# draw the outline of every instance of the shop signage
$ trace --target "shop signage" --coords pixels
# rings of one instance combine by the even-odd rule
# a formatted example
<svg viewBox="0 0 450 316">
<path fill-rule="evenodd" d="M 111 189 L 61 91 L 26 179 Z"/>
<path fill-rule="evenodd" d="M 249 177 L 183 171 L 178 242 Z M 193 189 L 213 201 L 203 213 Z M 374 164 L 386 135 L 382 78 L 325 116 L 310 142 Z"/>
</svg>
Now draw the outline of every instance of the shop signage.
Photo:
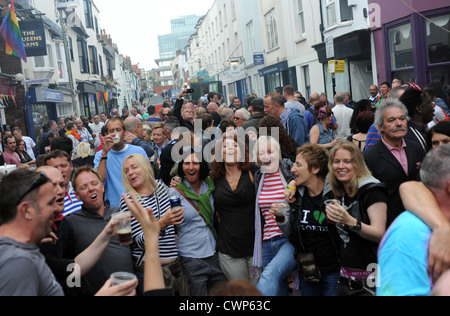
<svg viewBox="0 0 450 316">
<path fill-rule="evenodd" d="M 257 65 L 264 65 L 265 61 L 264 63 L 264 54 L 256 54 L 253 56 L 254 62 L 255 67 Z"/>
<path fill-rule="evenodd" d="M 333 37 L 328 37 L 327 39 L 326 37 L 325 43 L 326 51 L 326 55 L 327 59 L 334 58 L 335 56 L 334 39 Z"/>
<path fill-rule="evenodd" d="M 345 67 L 346 63 L 345 60 L 331 60 L 330 62 L 329 60 L 328 70 L 330 74 L 343 73 L 345 73 Z"/>
<path fill-rule="evenodd" d="M 45 32 L 44 22 L 41 20 L 33 20 L 29 21 L 24 21 L 20 22 L 20 27 L 23 41 L 27 57 L 43 56 L 47 56 L 47 50 Z"/>
<path fill-rule="evenodd" d="M 40 103 L 51 102 L 60 103 L 64 102 L 64 93 L 60 91 L 50 89 L 40 88 L 35 88 L 35 92 L 36 100 L 31 100 L 36 102 L 34 103 Z"/>
</svg>

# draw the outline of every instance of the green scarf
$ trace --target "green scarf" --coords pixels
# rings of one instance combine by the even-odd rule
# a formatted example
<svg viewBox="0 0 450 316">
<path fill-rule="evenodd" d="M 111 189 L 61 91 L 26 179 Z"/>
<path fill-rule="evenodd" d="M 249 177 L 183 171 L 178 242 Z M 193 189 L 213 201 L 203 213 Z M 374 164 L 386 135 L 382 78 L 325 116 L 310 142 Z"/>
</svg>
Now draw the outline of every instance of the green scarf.
<svg viewBox="0 0 450 316">
<path fill-rule="evenodd" d="M 187 186 L 187 185 L 182 182 L 177 186 L 186 196 L 187 198 L 197 202 L 197 205 L 206 224 L 209 228 L 214 238 L 216 238 L 216 234 L 215 230 L 213 226 L 213 219 L 212 221 L 213 210 L 212 205 L 210 200 L 210 196 L 215 189 L 215 185 L 212 179 L 209 176 L 205 181 L 209 188 L 209 189 L 206 193 L 198 195 L 191 191 Z"/>
</svg>

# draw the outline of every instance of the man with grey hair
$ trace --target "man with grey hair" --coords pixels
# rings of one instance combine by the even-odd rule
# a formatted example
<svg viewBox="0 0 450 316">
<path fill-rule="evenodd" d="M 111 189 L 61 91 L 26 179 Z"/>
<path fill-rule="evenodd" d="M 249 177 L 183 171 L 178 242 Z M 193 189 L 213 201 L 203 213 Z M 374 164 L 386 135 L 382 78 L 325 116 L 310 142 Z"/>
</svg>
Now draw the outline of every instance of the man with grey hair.
<svg viewBox="0 0 450 316">
<path fill-rule="evenodd" d="M 431 245 L 430 238 L 433 229 L 420 218 L 408 211 L 400 215 L 388 231 L 380 248 L 379 258 L 378 281 L 380 285 L 377 291 L 378 296 L 430 296 L 434 287 L 428 272 L 429 256 Z M 428 154 L 422 164 L 420 173 L 422 182 L 431 192 L 445 218 L 450 221 L 450 144 L 436 148 Z"/>
<path fill-rule="evenodd" d="M 153 147 L 143 139 L 143 123 L 138 118 L 132 117 L 128 117 L 124 122 L 125 135 L 124 136 L 124 141 L 135 146 L 138 146 L 144 149 L 148 157 L 151 158 L 155 153 Z"/>
<path fill-rule="evenodd" d="M 132 107 L 130 111 L 133 116 L 134 117 L 138 119 L 142 122 L 143 122 L 143 118 L 142 117 L 139 113 L 138 109 L 136 107 Z"/>
<path fill-rule="evenodd" d="M 366 150 L 375 144 L 379 141 L 381 137 L 377 128 L 375 124 L 373 124 L 369 129 L 365 145 L 365 150 Z M 406 87 L 397 87 L 395 88 L 390 90 L 388 97 L 389 98 L 398 99 L 402 96 L 406 89 Z"/>
<path fill-rule="evenodd" d="M 405 210 L 399 193 L 399 187 L 402 183 L 410 181 L 415 181 L 419 179 L 419 168 L 425 154 L 419 145 L 404 138 L 407 133 L 407 110 L 403 103 L 396 99 L 389 98 L 378 106 L 375 116 L 375 123 L 381 134 L 381 140 L 363 153 L 367 165 L 374 177 L 387 185 L 389 197 L 388 210 L 388 218 L 387 222 L 388 226 Z"/>
<path fill-rule="evenodd" d="M 333 113 L 337 121 L 338 125 L 338 129 L 333 132 L 335 138 L 346 139 L 351 135 L 351 131 L 350 122 L 353 115 L 354 110 L 347 107 L 344 103 L 346 96 L 344 92 L 338 92 L 335 96 L 334 100 L 335 106 L 333 109 Z"/>
</svg>

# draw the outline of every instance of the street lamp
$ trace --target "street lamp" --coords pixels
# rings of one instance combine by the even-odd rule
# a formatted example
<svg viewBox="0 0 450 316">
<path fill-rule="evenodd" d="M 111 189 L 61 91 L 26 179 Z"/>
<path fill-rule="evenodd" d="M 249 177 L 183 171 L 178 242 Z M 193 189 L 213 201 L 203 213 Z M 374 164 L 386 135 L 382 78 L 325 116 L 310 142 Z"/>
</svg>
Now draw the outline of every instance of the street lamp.
<svg viewBox="0 0 450 316">
<path fill-rule="evenodd" d="M 63 14 L 64 9 L 73 8 L 77 7 L 77 4 L 73 1 L 69 1 L 67 2 L 61 2 L 57 4 L 57 8 L 59 12 L 60 17 L 60 21 L 62 33 L 65 54 L 67 66 L 70 88 L 72 103 L 73 108 L 75 116 L 78 116 L 78 109 L 76 105 L 75 92 L 71 62 L 69 48 L 69 43 L 68 45 L 66 26 Z"/>
</svg>

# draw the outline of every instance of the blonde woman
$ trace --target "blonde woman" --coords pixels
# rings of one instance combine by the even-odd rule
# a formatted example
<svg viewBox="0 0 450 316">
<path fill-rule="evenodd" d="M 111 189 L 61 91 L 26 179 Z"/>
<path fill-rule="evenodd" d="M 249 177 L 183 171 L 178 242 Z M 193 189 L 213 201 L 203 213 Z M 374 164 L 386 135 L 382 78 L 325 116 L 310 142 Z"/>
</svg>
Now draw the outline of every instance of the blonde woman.
<svg viewBox="0 0 450 316">
<path fill-rule="evenodd" d="M 154 172 L 147 158 L 138 154 L 134 154 L 129 156 L 124 160 L 122 168 L 122 181 L 126 192 L 132 193 L 138 199 L 145 209 L 151 209 L 160 226 L 161 231 L 159 239 L 160 251 L 160 258 L 165 274 L 170 277 L 166 280 L 168 286 L 172 286 L 175 293 L 182 295 L 186 295 L 183 284 L 183 276 L 181 272 L 181 267 L 178 257 L 179 253 L 175 240 L 175 225 L 181 224 L 184 219 L 184 213 L 183 209 L 178 209 L 172 210 L 171 207 L 168 192 L 168 188 L 160 181 L 154 181 Z M 132 236 L 135 246 L 133 250 L 136 273 L 141 280 L 140 285 L 142 285 L 143 271 L 145 256 L 145 241 L 144 234 L 138 221 L 134 217 L 132 220 Z M 120 202 L 121 213 L 129 210 L 123 197 Z M 169 280 L 175 276 L 176 282 L 170 285 Z"/>
<path fill-rule="evenodd" d="M 74 169 L 85 166 L 89 166 L 94 167 L 94 162 L 95 156 L 91 154 L 91 147 L 89 143 L 85 142 L 81 142 L 78 144 L 77 151 L 77 157 L 73 162 Z"/>
<path fill-rule="evenodd" d="M 330 155 L 329 166 L 329 182 L 336 199 L 341 202 L 341 206 L 335 205 L 326 207 L 328 220 L 335 223 L 340 239 L 339 249 L 341 268 L 339 283 L 339 296 L 374 295 L 374 287 L 368 288 L 375 283 L 368 282 L 373 275 L 373 271 L 368 268 L 371 264 L 377 264 L 377 250 L 386 230 L 387 204 L 388 197 L 383 185 L 371 174 L 366 165 L 363 154 L 354 143 L 347 141 L 341 141 L 333 149 Z"/>
<path fill-rule="evenodd" d="M 289 296 L 288 278 L 291 273 L 296 269 L 297 265 L 294 255 L 295 249 L 280 229 L 276 221 L 276 218 L 271 211 L 273 204 L 284 203 L 287 205 L 284 193 L 285 189 L 295 187 L 295 177 L 291 172 L 293 165 L 292 161 L 288 159 L 282 159 L 282 155 L 279 143 L 276 139 L 270 136 L 260 136 L 254 149 L 257 163 L 260 168 L 255 175 L 255 188 L 256 192 L 255 207 L 255 238 L 253 258 L 253 266 L 256 272 L 258 272 L 263 269 L 257 288 L 265 296 Z"/>
</svg>

